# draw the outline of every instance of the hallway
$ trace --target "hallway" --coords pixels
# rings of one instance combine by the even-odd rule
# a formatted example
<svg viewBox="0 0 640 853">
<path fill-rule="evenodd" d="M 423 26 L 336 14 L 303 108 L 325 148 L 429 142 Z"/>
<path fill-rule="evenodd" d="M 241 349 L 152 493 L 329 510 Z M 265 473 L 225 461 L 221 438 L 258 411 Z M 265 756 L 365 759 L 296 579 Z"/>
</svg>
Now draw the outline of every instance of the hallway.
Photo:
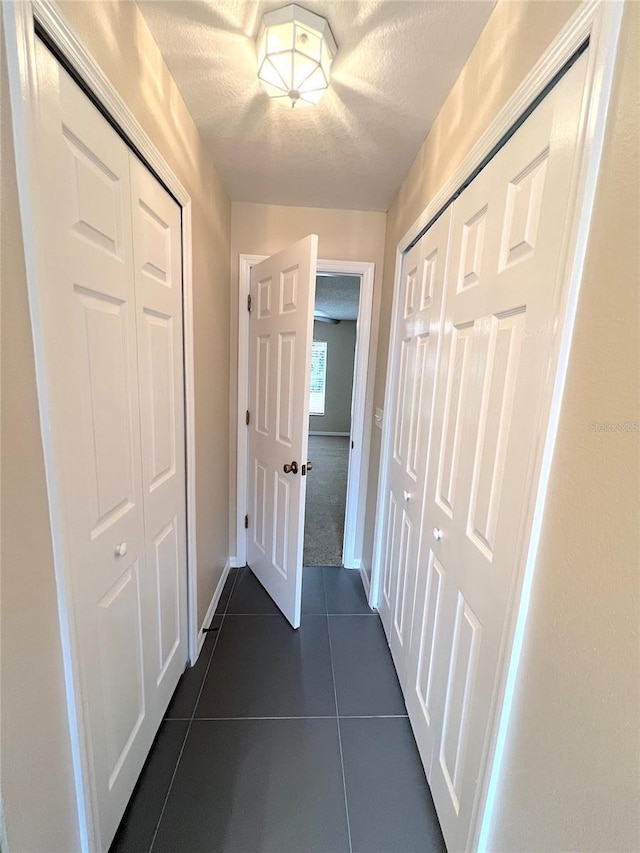
<svg viewBox="0 0 640 853">
<path fill-rule="evenodd" d="M 248 569 L 231 570 L 210 632 L 197 664 L 183 675 L 113 844 L 111 851 L 183 851 L 217 851 L 297 853 L 350 851 L 354 853 L 425 853 L 445 848 L 379 618 L 368 607 L 358 572 L 331 567 L 305 568 L 303 587 L 303 619 L 300 629 L 294 633 Z"/>
</svg>

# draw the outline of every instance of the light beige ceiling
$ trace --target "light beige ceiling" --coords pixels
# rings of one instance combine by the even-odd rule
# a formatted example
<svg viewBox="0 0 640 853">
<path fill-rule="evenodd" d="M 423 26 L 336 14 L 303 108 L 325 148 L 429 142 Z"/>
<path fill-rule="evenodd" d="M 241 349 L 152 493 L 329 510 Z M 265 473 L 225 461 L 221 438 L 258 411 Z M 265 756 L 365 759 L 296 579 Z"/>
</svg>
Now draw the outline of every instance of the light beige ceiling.
<svg viewBox="0 0 640 853">
<path fill-rule="evenodd" d="M 493 8 L 496 0 L 304 0 L 299 4 L 328 19 L 338 45 L 330 88 L 319 105 L 309 109 L 292 109 L 269 99 L 256 76 L 255 36 L 263 13 L 288 4 L 279 0 L 137 0 L 233 201 L 385 211 L 390 203 Z"/>
</svg>

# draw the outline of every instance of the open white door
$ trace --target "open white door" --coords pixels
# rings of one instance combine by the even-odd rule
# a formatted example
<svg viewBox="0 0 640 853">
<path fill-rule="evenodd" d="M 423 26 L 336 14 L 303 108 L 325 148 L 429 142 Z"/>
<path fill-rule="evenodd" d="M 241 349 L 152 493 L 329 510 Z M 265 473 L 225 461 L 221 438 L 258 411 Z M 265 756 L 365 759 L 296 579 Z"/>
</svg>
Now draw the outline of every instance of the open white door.
<svg viewBox="0 0 640 853">
<path fill-rule="evenodd" d="M 311 235 L 255 266 L 251 272 L 250 303 L 250 323 L 248 477 L 248 528 L 247 561 L 253 572 L 294 628 L 299 627 L 302 583 L 302 564 L 308 431 L 311 352 L 318 240 L 317 235 Z"/>
</svg>

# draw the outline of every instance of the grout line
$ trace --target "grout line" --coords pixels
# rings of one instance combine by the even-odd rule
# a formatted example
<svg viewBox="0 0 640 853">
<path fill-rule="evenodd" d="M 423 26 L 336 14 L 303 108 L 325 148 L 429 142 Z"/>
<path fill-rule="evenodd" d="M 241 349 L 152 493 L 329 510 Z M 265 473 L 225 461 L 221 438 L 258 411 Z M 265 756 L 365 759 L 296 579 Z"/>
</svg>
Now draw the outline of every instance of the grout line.
<svg viewBox="0 0 640 853">
<path fill-rule="evenodd" d="M 334 689 L 334 696 L 336 711 L 336 717 L 339 749 L 343 788 L 348 837 L 350 853 L 353 853 L 348 803 L 343 753 L 340 723 L 334 665 L 331 638 L 328 619 L 327 620 L 327 630 L 330 654 L 333 687 Z M 326 586 L 324 576 L 324 572 L 322 572 L 322 581 L 325 594 L 325 604 L 326 602 Z"/>
<path fill-rule="evenodd" d="M 387 715 L 341 715 L 337 718 L 341 720 L 354 719 L 408 719 L 408 714 L 389 714 Z"/>
<path fill-rule="evenodd" d="M 192 713 L 183 742 L 168 788 L 163 804 L 149 849 L 149 853 L 152 853 L 159 829 L 168 801 L 175 779 L 178 769 L 194 719 L 196 710 L 211 664 L 216 647 L 223 627 L 226 614 L 236 585 L 239 572 L 235 572 L 233 583 L 218 630 L 215 633 L 215 637 L 213 647 L 193 709 Z"/>
<path fill-rule="evenodd" d="M 379 615 L 373 611 L 369 613 L 338 613 L 316 612 L 306 612 L 301 615 L 312 616 L 342 617 L 344 616 L 351 617 L 374 617 Z M 226 616 L 230 618 L 233 617 L 265 616 L 286 618 L 280 612 L 276 613 L 257 613 L 227 613 Z"/>
<path fill-rule="evenodd" d="M 163 722 L 177 722 L 224 721 L 263 720 L 267 721 L 272 720 L 341 719 L 408 719 L 408 714 L 374 714 L 366 715 L 362 714 L 354 715 L 337 715 L 283 715 L 279 716 L 275 715 L 269 716 L 201 717 L 195 717 L 165 718 Z"/>
<path fill-rule="evenodd" d="M 336 715 L 310 715 L 308 716 L 257 716 L 235 717 L 202 717 L 194 718 L 194 722 L 209 721 L 209 722 L 224 721 L 245 721 L 243 720 L 258 721 L 285 720 L 337 720 Z"/>
</svg>

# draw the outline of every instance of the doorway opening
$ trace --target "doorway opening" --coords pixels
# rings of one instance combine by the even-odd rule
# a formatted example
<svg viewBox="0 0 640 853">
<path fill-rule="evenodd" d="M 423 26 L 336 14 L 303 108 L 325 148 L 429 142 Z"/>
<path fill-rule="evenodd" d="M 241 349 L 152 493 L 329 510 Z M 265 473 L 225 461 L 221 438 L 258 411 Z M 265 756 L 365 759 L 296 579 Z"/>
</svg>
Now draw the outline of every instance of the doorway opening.
<svg viewBox="0 0 640 853">
<path fill-rule="evenodd" d="M 348 481 L 350 462 L 354 377 L 361 276 L 319 272 L 316 279 L 312 352 L 308 457 L 313 467 L 308 472 L 306 495 L 303 566 L 343 566 Z"/>
<path fill-rule="evenodd" d="M 375 345 L 371 345 L 375 264 L 367 261 L 329 260 L 319 258 L 317 262 L 316 276 L 324 278 L 355 278 L 359 283 L 359 291 L 351 407 L 350 436 L 344 437 L 349 448 L 344 529 L 342 544 L 342 567 L 359 569 L 368 599 L 370 593 L 368 578 L 363 566 L 362 557 L 365 505 L 368 475 L 368 460 L 373 420 L 373 386 L 375 375 Z M 249 374 L 250 324 L 251 311 L 240 311 L 238 321 L 238 345 L 237 458 L 237 492 L 233 507 L 236 520 L 236 553 L 230 560 L 232 566 L 242 567 L 247 564 L 248 546 L 248 531 L 245 525 L 249 507 L 249 449 L 246 416 L 252 397 Z M 250 292 L 251 271 L 253 267 L 265 260 L 267 256 L 242 254 L 239 258 L 239 305 L 246 305 Z M 309 476 L 304 478 L 309 486 L 317 470 L 312 469 Z M 301 462 L 314 461 L 310 452 Z"/>
</svg>

